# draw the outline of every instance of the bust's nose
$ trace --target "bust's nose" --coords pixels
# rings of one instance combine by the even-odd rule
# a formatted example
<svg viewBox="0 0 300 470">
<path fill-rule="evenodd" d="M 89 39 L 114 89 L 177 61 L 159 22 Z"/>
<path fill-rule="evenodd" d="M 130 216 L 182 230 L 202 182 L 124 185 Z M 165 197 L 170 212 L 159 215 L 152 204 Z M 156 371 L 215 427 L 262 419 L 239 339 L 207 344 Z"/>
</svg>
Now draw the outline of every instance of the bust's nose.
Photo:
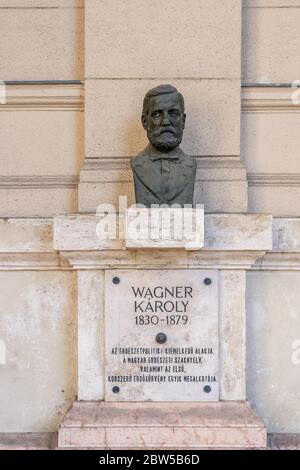
<svg viewBox="0 0 300 470">
<path fill-rule="evenodd" d="M 170 121 L 169 116 L 167 111 L 165 111 L 164 113 L 163 111 L 161 125 L 166 126 L 170 125 Z"/>
</svg>

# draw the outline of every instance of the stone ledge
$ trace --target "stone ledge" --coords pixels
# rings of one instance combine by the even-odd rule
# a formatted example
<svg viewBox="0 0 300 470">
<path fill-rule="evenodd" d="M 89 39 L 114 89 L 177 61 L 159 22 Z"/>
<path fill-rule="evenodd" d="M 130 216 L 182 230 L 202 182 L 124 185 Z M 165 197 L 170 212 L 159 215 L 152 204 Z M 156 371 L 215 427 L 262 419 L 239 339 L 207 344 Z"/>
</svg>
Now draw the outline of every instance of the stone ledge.
<svg viewBox="0 0 300 470">
<path fill-rule="evenodd" d="M 272 216 L 264 214 L 206 214 L 204 226 L 205 232 L 205 243 L 204 250 L 219 251 L 265 251 L 272 250 Z M 99 220 L 95 215 L 73 215 L 69 216 L 59 216 L 54 218 L 54 249 L 62 251 L 111 250 L 120 250 L 123 246 L 123 240 L 108 240 L 102 241 L 97 238 L 96 231 L 96 227 Z"/>
<path fill-rule="evenodd" d="M 0 253 L 26 253 L 30 252 L 39 253 L 47 253 L 53 251 L 53 218 L 0 218 Z"/>
<path fill-rule="evenodd" d="M 59 430 L 58 448 L 82 448 L 115 449 L 181 449 L 226 448 L 236 449 L 243 448 L 265 448 L 267 437 L 266 430 L 262 422 L 248 402 L 184 403 L 137 402 L 133 403 L 82 402 L 75 402 L 63 420 Z"/>
<path fill-rule="evenodd" d="M 183 250 L 123 250 L 122 240 L 114 240 L 106 242 L 99 246 L 95 234 L 96 216 L 91 215 L 80 215 L 58 216 L 54 218 L 0 218 L 0 269 L 73 269 L 74 265 L 95 269 L 104 269 L 117 265 L 125 267 L 154 268 L 165 266 L 180 268 L 206 266 L 210 268 L 222 265 L 229 269 L 237 269 L 272 270 L 300 270 L 300 217 L 273 217 L 273 247 L 271 252 L 271 216 L 256 214 L 205 214 L 206 232 L 206 244 L 203 250 L 188 254 Z M 264 249 L 252 250 L 261 235 L 261 244 Z M 53 242 L 53 226 L 55 227 L 55 246 Z M 59 255 L 55 250 L 60 249 Z M 254 230 L 258 225 L 258 231 Z"/>
</svg>

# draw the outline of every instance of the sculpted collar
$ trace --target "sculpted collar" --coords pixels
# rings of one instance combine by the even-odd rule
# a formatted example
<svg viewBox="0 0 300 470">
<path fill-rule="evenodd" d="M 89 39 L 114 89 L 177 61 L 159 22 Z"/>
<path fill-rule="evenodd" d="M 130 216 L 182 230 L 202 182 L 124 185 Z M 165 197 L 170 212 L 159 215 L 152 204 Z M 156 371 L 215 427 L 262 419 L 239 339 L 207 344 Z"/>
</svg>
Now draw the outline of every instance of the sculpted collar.
<svg viewBox="0 0 300 470">
<path fill-rule="evenodd" d="M 150 160 L 154 162 L 156 161 L 163 160 L 176 162 L 180 162 L 184 160 L 184 154 L 180 147 L 178 147 L 167 153 L 165 153 L 161 152 L 153 147 L 153 146 L 149 145 L 146 150 L 149 156 Z"/>
</svg>

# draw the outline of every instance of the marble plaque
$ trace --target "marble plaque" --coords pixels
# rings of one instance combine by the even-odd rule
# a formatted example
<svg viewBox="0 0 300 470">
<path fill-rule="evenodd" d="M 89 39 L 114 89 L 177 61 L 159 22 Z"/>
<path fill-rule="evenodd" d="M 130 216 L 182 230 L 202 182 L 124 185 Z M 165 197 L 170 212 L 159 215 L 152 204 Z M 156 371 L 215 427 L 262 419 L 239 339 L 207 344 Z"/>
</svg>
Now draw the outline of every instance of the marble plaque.
<svg viewBox="0 0 300 470">
<path fill-rule="evenodd" d="M 105 290 L 105 398 L 108 401 L 217 401 L 219 397 L 218 372 L 218 272 L 210 270 L 193 270 L 116 270 L 106 271 Z"/>
</svg>

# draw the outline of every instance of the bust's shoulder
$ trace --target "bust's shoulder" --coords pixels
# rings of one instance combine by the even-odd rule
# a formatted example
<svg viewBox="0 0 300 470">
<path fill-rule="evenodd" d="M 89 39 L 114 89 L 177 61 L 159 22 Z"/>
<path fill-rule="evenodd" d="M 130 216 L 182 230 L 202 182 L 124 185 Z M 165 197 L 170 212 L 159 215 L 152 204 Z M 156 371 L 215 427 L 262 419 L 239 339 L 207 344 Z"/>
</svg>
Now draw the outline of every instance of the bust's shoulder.
<svg viewBox="0 0 300 470">
<path fill-rule="evenodd" d="M 147 162 L 149 161 L 149 156 L 147 152 L 147 148 L 143 150 L 138 154 L 130 160 L 131 167 L 134 168 L 139 165 L 143 165 Z"/>
<path fill-rule="evenodd" d="M 183 165 L 186 166 L 191 167 L 195 169 L 197 168 L 197 165 L 196 158 L 192 156 L 188 155 L 184 153 L 183 154 L 184 158 L 183 159 Z"/>
</svg>

